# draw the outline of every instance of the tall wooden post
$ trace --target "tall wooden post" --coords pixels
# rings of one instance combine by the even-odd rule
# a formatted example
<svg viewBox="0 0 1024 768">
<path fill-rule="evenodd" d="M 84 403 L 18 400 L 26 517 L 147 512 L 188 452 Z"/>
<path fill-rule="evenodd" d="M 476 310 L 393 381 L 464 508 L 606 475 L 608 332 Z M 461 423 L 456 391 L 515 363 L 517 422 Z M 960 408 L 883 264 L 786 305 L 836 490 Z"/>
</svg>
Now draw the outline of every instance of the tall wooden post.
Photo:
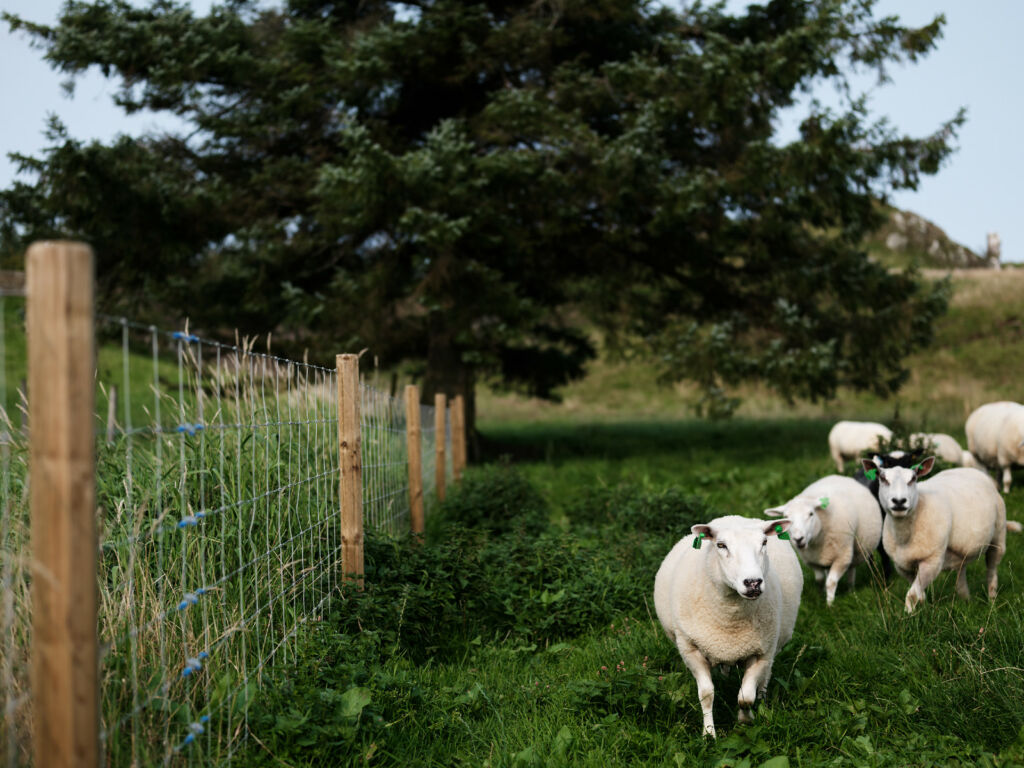
<svg viewBox="0 0 1024 768">
<path fill-rule="evenodd" d="M 408 472 L 411 530 L 414 536 L 422 536 L 424 529 L 424 508 L 422 474 L 421 421 L 419 389 L 416 385 L 410 384 L 405 387 L 406 424 L 407 428 Z"/>
<path fill-rule="evenodd" d="M 439 501 L 444 501 L 445 497 L 446 467 L 446 438 L 447 432 L 446 395 L 438 392 L 435 396 L 435 492 Z"/>
<path fill-rule="evenodd" d="M 453 470 L 454 480 L 457 482 L 461 481 L 463 471 L 466 465 L 466 445 L 464 399 L 462 395 L 456 395 L 454 399 L 451 417 L 452 423 L 452 440 Z"/>
<path fill-rule="evenodd" d="M 31 484 L 32 594 L 32 686 L 34 701 L 34 763 L 37 768 L 96 767 L 99 759 L 99 716 L 97 614 L 97 539 L 95 485 L 93 254 L 87 245 L 66 241 L 35 242 L 27 252 L 27 338 Z"/>
<path fill-rule="evenodd" d="M 343 580 L 348 581 L 357 581 L 359 588 L 363 587 L 364 562 L 363 537 L 361 432 L 360 427 L 360 389 L 358 356 L 353 354 L 341 354 L 336 357 L 338 385 L 338 420 L 339 430 L 340 498 Z"/>
</svg>

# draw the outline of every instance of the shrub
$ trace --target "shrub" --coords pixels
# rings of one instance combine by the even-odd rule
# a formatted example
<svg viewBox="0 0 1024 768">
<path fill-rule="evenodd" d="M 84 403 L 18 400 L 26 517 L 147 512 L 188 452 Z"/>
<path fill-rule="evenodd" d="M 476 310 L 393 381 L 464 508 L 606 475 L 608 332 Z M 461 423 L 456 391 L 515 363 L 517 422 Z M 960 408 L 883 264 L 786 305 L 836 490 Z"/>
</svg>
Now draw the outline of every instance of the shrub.
<svg viewBox="0 0 1024 768">
<path fill-rule="evenodd" d="M 480 528 L 496 533 L 519 531 L 529 534 L 536 534 L 548 527 L 550 514 L 547 502 L 528 480 L 514 467 L 505 462 L 473 469 L 465 474 L 462 482 L 454 487 L 440 507 L 439 514 L 445 522 Z"/>
<path fill-rule="evenodd" d="M 473 472 L 445 506 L 428 544 L 419 545 L 410 539 L 369 534 L 365 544 L 366 577 L 364 590 L 346 589 L 344 599 L 334 612 L 340 632 L 353 633 L 369 630 L 377 633 L 387 654 L 404 654 L 417 662 L 462 651 L 469 640 L 514 634 L 539 643 L 573 637 L 637 608 L 652 589 L 654 571 L 675 540 L 688 531 L 690 525 L 713 516 L 701 500 L 674 488 L 654 493 L 627 486 L 590 495 L 596 503 L 578 506 L 571 519 L 587 516 L 591 522 L 564 533 L 550 527 L 537 531 L 548 512 L 541 495 L 512 467 L 502 466 Z M 502 512 L 513 507 L 522 511 L 518 517 Z M 483 525 L 468 527 L 469 521 L 482 521 Z"/>
<path fill-rule="evenodd" d="M 610 488 L 606 487 L 592 489 L 565 509 L 567 516 L 574 525 L 607 527 L 627 531 L 656 534 L 667 534 L 675 540 L 689 533 L 691 526 L 718 516 L 701 497 L 690 494 L 675 486 L 655 491 L 643 489 L 633 484 L 625 484 Z"/>
</svg>

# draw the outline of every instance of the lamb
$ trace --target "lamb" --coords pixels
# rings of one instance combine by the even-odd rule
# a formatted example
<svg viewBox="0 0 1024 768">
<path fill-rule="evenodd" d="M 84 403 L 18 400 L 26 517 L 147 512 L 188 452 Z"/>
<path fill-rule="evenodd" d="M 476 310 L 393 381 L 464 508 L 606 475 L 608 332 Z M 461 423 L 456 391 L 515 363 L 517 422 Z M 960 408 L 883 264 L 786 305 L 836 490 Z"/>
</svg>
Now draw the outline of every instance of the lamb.
<svg viewBox="0 0 1024 768">
<path fill-rule="evenodd" d="M 665 558 L 655 577 L 654 594 L 656 613 L 669 639 L 674 643 L 694 677 L 702 707 L 704 734 L 716 737 L 712 711 L 714 688 L 710 674 L 712 666 L 743 663 L 744 669 L 738 700 L 740 722 L 752 722 L 751 710 L 756 698 L 765 696 L 775 655 L 792 637 L 803 585 L 803 575 L 796 554 L 786 542 L 778 540 L 789 528 L 790 520 L 764 521 L 732 515 L 691 527 L 692 533 L 678 542 Z"/>
<path fill-rule="evenodd" d="M 1015 464 L 1024 464 L 1024 405 L 1008 401 L 1001 401 L 982 405 L 969 415 L 965 428 L 969 452 L 982 464 L 988 467 L 1002 470 L 1002 491 L 1008 493 L 1012 483 L 1011 466 Z"/>
<path fill-rule="evenodd" d="M 801 557 L 813 571 L 817 582 L 825 581 L 826 602 L 829 607 L 833 604 L 839 580 L 848 572 L 848 587 L 854 587 L 857 563 L 870 559 L 881 538 L 882 522 L 876 498 L 857 480 L 839 475 L 831 475 L 814 482 L 795 497 L 781 506 L 764 510 L 764 515 L 771 517 L 787 517 L 791 522 L 789 530 L 792 542 Z"/>
<path fill-rule="evenodd" d="M 911 443 L 925 446 L 926 450 L 933 451 L 935 456 L 945 462 L 962 466 L 968 465 L 970 453 L 963 450 L 954 437 L 944 433 L 912 433 L 909 438 Z"/>
<path fill-rule="evenodd" d="M 892 431 L 882 424 L 871 422 L 839 421 L 831 428 L 828 438 L 830 454 L 835 463 L 839 473 L 844 472 L 844 459 L 857 460 L 862 452 L 879 448 L 880 439 L 886 441 L 892 440 Z"/>
<path fill-rule="evenodd" d="M 981 471 L 969 468 L 959 468 L 942 471 L 930 480 L 919 484 L 917 480 L 931 472 L 935 457 L 927 457 L 918 468 L 883 468 L 871 460 L 863 460 L 865 470 L 877 469 L 879 482 L 878 498 L 887 514 L 883 527 L 883 544 L 899 573 L 912 582 L 904 603 L 909 614 L 924 600 L 925 590 L 942 570 L 958 570 L 956 591 L 961 598 L 970 599 L 966 578 L 966 564 L 986 553 L 988 595 L 993 600 L 997 591 L 997 568 L 1004 554 L 1007 527 L 1005 503 L 990 479 Z"/>
</svg>

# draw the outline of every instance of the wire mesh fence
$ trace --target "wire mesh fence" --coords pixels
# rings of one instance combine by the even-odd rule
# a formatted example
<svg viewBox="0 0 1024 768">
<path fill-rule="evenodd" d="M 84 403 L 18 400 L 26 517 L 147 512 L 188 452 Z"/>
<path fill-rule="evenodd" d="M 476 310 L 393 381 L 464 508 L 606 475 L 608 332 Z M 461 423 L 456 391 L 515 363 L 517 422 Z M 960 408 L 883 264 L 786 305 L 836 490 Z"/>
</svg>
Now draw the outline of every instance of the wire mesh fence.
<svg viewBox="0 0 1024 768">
<path fill-rule="evenodd" d="M 98 559 L 101 763 L 112 766 L 232 763 L 249 737 L 249 708 L 269 667 L 294 663 L 303 627 L 319 621 L 342 584 L 339 479 L 338 382 L 335 370 L 258 351 L 252 339 L 226 345 L 183 331 L 168 331 L 116 317 L 96 316 L 96 489 L 100 537 Z M 31 644 L 28 485 L 30 481 L 23 386 L 12 386 L 25 372 L 24 300 L 0 296 L 0 676 L 4 709 L 0 756 L 6 766 L 29 764 L 33 716 L 28 673 Z M 364 385 L 361 389 L 362 491 L 366 529 L 400 533 L 410 525 L 405 405 L 393 396 Z M 433 406 L 421 406 L 424 489 L 434 491 L 437 440 L 451 441 L 450 429 L 436 436 Z"/>
</svg>

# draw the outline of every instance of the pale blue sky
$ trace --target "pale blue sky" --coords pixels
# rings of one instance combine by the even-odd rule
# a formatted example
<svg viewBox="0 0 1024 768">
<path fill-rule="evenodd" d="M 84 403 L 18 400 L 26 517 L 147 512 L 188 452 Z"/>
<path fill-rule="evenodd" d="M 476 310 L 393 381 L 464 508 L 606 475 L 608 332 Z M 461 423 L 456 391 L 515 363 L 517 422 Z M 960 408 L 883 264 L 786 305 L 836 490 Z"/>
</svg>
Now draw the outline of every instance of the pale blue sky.
<svg viewBox="0 0 1024 768">
<path fill-rule="evenodd" d="M 1002 239 L 1004 261 L 1024 261 L 1024 223 L 1018 193 L 1024 173 L 1024 154 L 1019 145 L 1019 126 L 1024 124 L 1020 93 L 1013 84 L 1024 69 L 1024 48 L 1018 39 L 1024 26 L 1023 0 L 988 0 L 983 3 L 948 0 L 879 0 L 878 14 L 896 14 L 908 24 L 924 24 L 940 11 L 948 17 L 944 36 L 935 52 L 916 65 L 892 68 L 892 84 L 874 89 L 872 78 L 864 78 L 863 87 L 871 90 L 871 106 L 877 115 L 887 115 L 899 129 L 915 136 L 930 133 L 961 106 L 968 107 L 968 122 L 960 133 L 959 150 L 937 176 L 926 178 L 917 192 L 900 193 L 892 202 L 931 219 L 958 241 L 979 252 L 984 249 L 986 231 L 998 231 Z M 74 138 L 107 140 L 118 134 L 173 129 L 178 124 L 168 115 L 125 115 L 111 103 L 117 84 L 105 81 L 96 71 L 78 79 L 73 98 L 67 98 L 60 87 L 65 76 L 48 68 L 23 34 L 12 35 L 0 24 L 0 102 L 5 108 L 0 124 L 0 188 L 8 187 L 15 174 L 7 155 L 11 150 L 34 155 L 44 146 L 43 132 L 47 113 L 57 113 Z M 0 8 L 31 20 L 48 23 L 56 19 L 62 0 L 0 0 Z M 781 136 L 791 135 L 805 109 L 799 108 L 780 125 Z M 193 0 L 192 5 L 200 14 L 208 9 L 213 0 Z M 832 96 L 827 89 L 816 95 L 828 104 Z M 745 0 L 729 0 L 730 7 L 743 7 Z"/>
</svg>

